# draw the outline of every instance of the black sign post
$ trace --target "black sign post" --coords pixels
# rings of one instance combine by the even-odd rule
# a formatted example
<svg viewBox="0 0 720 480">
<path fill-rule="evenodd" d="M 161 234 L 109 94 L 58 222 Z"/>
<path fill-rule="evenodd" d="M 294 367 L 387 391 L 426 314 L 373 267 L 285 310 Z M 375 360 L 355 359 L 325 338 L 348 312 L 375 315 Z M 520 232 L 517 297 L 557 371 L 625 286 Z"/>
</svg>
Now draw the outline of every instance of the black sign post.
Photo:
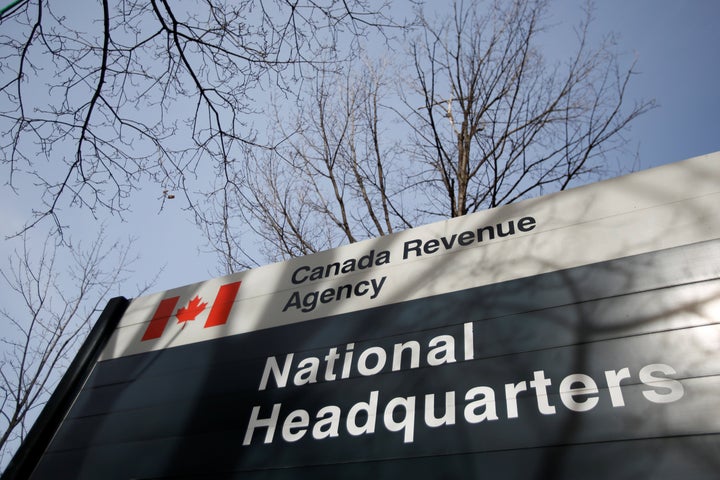
<svg viewBox="0 0 720 480">
<path fill-rule="evenodd" d="M 2 476 L 2 480 L 17 480 L 29 478 L 84 384 L 96 364 L 98 358 L 130 302 L 131 301 L 123 297 L 117 297 L 110 300 L 96 322 L 87 338 L 83 344 L 33 425 L 27 434 L 19 449 L 9 463 Z"/>
</svg>

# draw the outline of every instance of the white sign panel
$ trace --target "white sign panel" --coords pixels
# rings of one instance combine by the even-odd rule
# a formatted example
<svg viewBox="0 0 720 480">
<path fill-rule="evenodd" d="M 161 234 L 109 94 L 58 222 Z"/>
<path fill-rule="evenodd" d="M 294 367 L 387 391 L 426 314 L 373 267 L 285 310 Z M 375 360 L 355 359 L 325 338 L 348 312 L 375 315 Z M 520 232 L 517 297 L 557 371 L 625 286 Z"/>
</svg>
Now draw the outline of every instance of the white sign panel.
<svg viewBox="0 0 720 480">
<path fill-rule="evenodd" d="M 720 238 L 718 211 L 720 203 L 720 153 L 716 153 L 566 191 L 505 206 L 296 259 L 147 296 L 134 299 L 101 359 L 107 359 L 177 346 L 447 293 L 589 264 Z"/>
</svg>

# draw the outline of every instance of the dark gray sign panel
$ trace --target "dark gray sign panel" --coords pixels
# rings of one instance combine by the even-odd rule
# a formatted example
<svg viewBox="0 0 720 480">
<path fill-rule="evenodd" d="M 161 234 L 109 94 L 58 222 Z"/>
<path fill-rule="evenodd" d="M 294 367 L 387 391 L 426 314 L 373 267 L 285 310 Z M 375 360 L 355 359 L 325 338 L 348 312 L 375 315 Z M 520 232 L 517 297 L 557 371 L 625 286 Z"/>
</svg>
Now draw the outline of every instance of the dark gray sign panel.
<svg viewBox="0 0 720 480">
<path fill-rule="evenodd" d="M 587 187 L 408 232 L 136 300 L 130 307 L 34 472 L 33 479 L 223 478 L 262 479 L 311 478 L 604 478 L 711 479 L 720 471 L 720 322 L 720 226 L 715 212 L 720 190 L 717 154 Z M 692 188 L 666 186 L 683 174 L 699 178 Z"/>
</svg>

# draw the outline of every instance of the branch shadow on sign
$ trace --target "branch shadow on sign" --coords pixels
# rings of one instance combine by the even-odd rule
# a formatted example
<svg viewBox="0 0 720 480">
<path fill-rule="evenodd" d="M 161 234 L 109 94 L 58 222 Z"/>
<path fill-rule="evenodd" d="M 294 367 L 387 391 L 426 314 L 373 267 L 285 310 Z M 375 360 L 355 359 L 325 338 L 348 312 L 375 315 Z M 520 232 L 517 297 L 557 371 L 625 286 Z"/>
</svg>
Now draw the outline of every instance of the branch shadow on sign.
<svg viewBox="0 0 720 480">
<path fill-rule="evenodd" d="M 683 206 L 668 207 L 663 190 L 647 185 L 634 193 L 649 205 L 608 214 L 603 208 L 608 196 L 596 190 L 521 203 L 262 268 L 273 273 L 242 272 L 215 281 L 214 285 L 243 281 L 228 322 L 213 328 L 211 340 L 184 343 L 181 329 L 164 338 L 172 348 L 138 352 L 145 327 L 134 328 L 128 349 L 99 363 L 37 471 L 38 476 L 72 464 L 71 478 L 395 478 L 401 475 L 423 478 L 462 478 L 481 474 L 506 478 L 605 478 L 620 476 L 712 478 L 719 468 L 717 416 L 712 413 L 720 388 L 720 241 L 717 236 L 693 241 L 673 240 L 675 234 L 701 238 L 712 212 L 700 197 Z M 315 293 L 316 305 L 296 308 L 289 299 Z M 187 287 L 179 304 L 204 292 L 199 285 Z M 316 266 L 324 273 L 337 262 L 339 273 L 308 278 Z M 659 217 L 674 229 L 645 228 Z M 375 251 L 370 267 L 359 269 L 359 259 Z M 147 323 L 161 298 L 156 296 L 143 320 Z M 352 285 L 348 297 L 337 294 L 342 285 Z M 376 261 L 383 251 L 389 252 L 387 262 Z M 298 271 L 308 273 L 307 280 L 299 281 Z"/>
</svg>

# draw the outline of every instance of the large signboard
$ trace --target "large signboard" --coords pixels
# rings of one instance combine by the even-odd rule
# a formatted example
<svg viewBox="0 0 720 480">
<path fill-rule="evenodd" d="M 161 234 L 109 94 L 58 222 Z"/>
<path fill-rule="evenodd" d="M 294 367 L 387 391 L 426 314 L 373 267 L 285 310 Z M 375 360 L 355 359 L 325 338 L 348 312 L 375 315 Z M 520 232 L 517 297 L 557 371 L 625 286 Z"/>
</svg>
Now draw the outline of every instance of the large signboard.
<svg viewBox="0 0 720 480">
<path fill-rule="evenodd" d="M 144 297 L 132 301 L 31 477 L 35 479 L 222 478 L 551 478 L 558 479 L 653 478 L 716 478 L 720 468 L 720 239 L 720 154 L 713 154 L 611 180 Z"/>
</svg>

